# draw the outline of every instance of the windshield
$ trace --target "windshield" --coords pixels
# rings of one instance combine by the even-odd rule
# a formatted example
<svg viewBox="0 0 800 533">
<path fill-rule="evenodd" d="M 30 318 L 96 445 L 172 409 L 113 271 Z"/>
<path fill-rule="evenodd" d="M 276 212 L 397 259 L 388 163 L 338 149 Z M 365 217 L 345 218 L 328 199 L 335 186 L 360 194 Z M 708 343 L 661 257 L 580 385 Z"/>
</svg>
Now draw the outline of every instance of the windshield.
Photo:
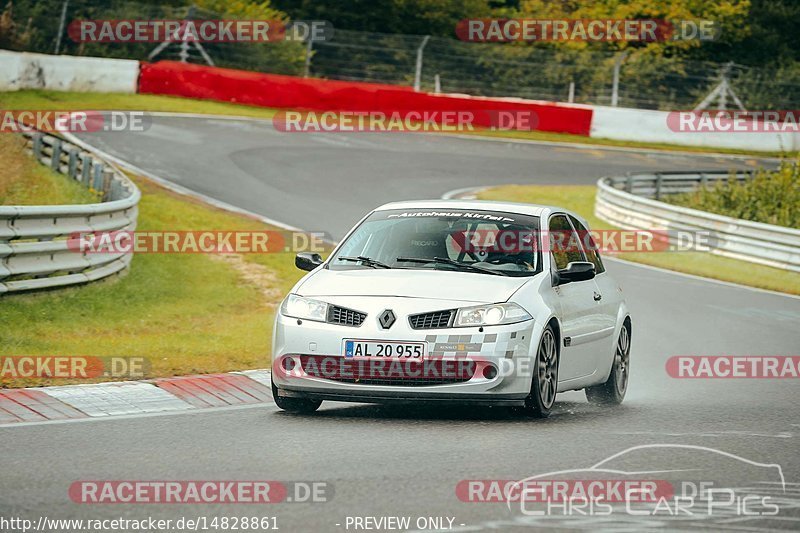
<svg viewBox="0 0 800 533">
<path fill-rule="evenodd" d="M 441 270 L 459 270 L 489 275 L 531 276 L 540 270 L 540 257 L 535 237 L 539 227 L 539 217 L 500 212 L 476 210 L 448 210 L 412 209 L 380 211 L 373 213 L 349 236 L 330 260 L 328 267 L 335 270 L 373 268 L 391 268 Z"/>
</svg>

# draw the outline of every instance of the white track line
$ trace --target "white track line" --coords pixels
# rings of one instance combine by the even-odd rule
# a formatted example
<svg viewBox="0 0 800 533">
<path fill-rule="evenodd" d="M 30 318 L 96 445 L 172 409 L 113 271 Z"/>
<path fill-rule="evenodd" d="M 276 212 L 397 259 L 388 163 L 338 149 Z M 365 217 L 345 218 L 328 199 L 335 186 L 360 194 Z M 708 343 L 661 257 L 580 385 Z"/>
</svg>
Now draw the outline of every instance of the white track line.
<svg viewBox="0 0 800 533">
<path fill-rule="evenodd" d="M 766 289 L 739 284 L 734 282 L 730 282 L 672 270 L 613 257 L 605 255 L 603 259 L 625 264 L 633 267 L 642 268 L 692 279 L 699 281 L 708 282 L 751 291 L 800 300 L 800 296 L 792 294 Z"/>
<path fill-rule="evenodd" d="M 783 159 L 777 157 L 754 154 L 728 154 L 709 152 L 697 152 L 678 150 L 630 147 L 621 147 L 598 144 L 576 143 L 557 141 L 534 140 L 514 138 L 494 137 L 448 133 L 442 131 L 441 135 L 469 140 L 476 140 L 496 142 L 508 142 L 518 144 L 529 144 L 560 147 L 575 148 L 587 150 L 600 150 L 644 154 L 669 155 L 717 158 L 739 160 L 757 159 L 777 163 Z"/>
<path fill-rule="evenodd" d="M 168 411 L 119 415 L 100 416 L 70 419 L 37 421 L 31 422 L 19 422 L 0 425 L 0 431 L 7 429 L 35 426 L 80 423 L 103 421 L 126 420 L 167 416 L 180 415 L 188 415 L 207 414 L 219 412 L 260 408 L 277 411 L 277 406 L 268 402 L 255 404 L 235 405 Z"/>
</svg>

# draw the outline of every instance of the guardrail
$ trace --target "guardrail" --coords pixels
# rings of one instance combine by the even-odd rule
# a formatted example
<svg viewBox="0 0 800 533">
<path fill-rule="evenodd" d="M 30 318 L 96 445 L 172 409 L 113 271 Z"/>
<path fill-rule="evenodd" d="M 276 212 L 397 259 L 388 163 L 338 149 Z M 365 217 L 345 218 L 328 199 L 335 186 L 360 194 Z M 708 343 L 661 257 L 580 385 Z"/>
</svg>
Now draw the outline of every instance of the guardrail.
<svg viewBox="0 0 800 533">
<path fill-rule="evenodd" d="M 87 283 L 107 277 L 128 268 L 133 253 L 106 253 L 90 254 L 70 249 L 67 237 L 77 234 L 135 229 L 141 193 L 131 181 L 116 169 L 96 156 L 57 136 L 35 132 L 25 134 L 28 147 L 36 159 L 102 195 L 102 203 L 78 205 L 30 206 L 0 206 L 0 294 Z"/>
<path fill-rule="evenodd" d="M 800 230 L 728 217 L 669 204 L 659 201 L 665 195 L 687 192 L 718 180 L 726 180 L 732 177 L 731 173 L 717 171 L 701 172 L 632 173 L 617 177 L 604 177 L 599 180 L 594 214 L 603 220 L 623 229 L 648 230 L 677 230 L 708 233 L 712 237 L 709 241 L 710 252 L 716 254 L 793 271 L 800 272 Z M 751 179 L 752 172 L 737 172 L 734 177 L 739 180 Z M 671 244 L 678 244 L 671 239 Z"/>
</svg>

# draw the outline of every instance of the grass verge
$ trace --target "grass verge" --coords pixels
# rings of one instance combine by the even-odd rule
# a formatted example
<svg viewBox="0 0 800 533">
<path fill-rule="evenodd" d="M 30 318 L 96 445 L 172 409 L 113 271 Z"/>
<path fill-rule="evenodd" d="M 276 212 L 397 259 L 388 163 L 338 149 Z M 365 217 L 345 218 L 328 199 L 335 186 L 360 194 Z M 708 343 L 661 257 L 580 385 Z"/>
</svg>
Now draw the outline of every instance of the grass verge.
<svg viewBox="0 0 800 533">
<path fill-rule="evenodd" d="M 94 93 L 62 92 L 38 90 L 26 90 L 22 91 L 0 93 L 0 109 L 65 110 L 139 110 L 146 111 L 229 115 L 268 119 L 272 118 L 277 111 L 273 109 L 246 105 L 168 96 L 110 93 Z M 524 132 L 516 131 L 498 131 L 480 130 L 463 134 L 502 138 L 582 144 L 597 146 L 637 148 L 673 151 L 705 153 L 718 153 L 764 157 L 797 157 L 800 153 L 763 152 L 696 146 L 684 146 L 659 143 L 635 142 L 593 138 L 570 134 L 535 131 Z"/>
<path fill-rule="evenodd" d="M 272 109 L 245 105 L 167 96 L 114 93 L 97 93 L 65 92 L 38 90 L 26 90 L 13 92 L 0 92 L 0 109 L 17 110 L 21 109 L 38 110 L 58 110 L 62 111 L 81 110 L 138 110 L 142 111 L 230 115 L 267 119 L 272 118 L 276 111 Z"/>
<path fill-rule="evenodd" d="M 702 252 L 646 252 L 644 253 L 623 253 L 613 255 L 621 259 L 734 283 L 793 294 L 800 294 L 800 274 Z M 614 227 L 596 217 L 594 213 L 594 207 L 596 190 L 596 186 L 544 186 L 508 185 L 482 191 L 477 195 L 480 199 L 556 205 L 572 210 L 586 218 L 592 229 L 614 229 Z"/>
<path fill-rule="evenodd" d="M 275 306 L 302 274 L 295 268 L 291 254 L 276 253 L 262 255 L 144 254 L 136 255 L 127 276 L 81 287 L 24 295 L 4 296 L 0 301 L 0 356 L 63 355 L 145 357 L 150 365 L 147 377 L 219 372 L 268 367 Z M 224 211 L 167 190 L 143 178 L 131 176 L 142 191 L 138 230 L 261 230 L 274 229 L 254 219 Z M 69 380 L 0 379 L 0 387 L 39 386 L 70 383 Z M 0 151 L 0 162 L 6 154 Z"/>
<path fill-rule="evenodd" d="M 97 202 L 101 199 L 76 181 L 71 180 L 43 165 L 26 153 L 24 140 L 20 135 L 0 135 L 0 205 L 43 205 L 66 204 L 85 204 Z"/>
</svg>

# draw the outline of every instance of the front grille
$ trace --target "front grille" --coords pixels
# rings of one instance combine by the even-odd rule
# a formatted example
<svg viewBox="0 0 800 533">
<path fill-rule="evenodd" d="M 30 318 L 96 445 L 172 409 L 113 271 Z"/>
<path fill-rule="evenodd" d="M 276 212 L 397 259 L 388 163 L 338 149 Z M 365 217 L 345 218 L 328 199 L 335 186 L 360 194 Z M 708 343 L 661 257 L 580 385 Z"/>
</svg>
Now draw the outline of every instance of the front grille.
<svg viewBox="0 0 800 533">
<path fill-rule="evenodd" d="M 300 359 L 303 371 L 309 376 L 344 383 L 363 385 L 404 386 L 425 386 L 462 383 L 469 381 L 474 376 L 477 364 L 474 360 L 463 359 L 458 361 L 437 359 L 419 362 L 415 361 L 372 359 L 353 359 L 341 357 L 302 355 Z"/>
<path fill-rule="evenodd" d="M 455 310 L 446 310 L 413 315 L 409 316 L 409 321 L 412 329 L 437 329 L 451 327 L 455 314 Z"/>
<path fill-rule="evenodd" d="M 330 305 L 328 311 L 327 322 L 341 325 L 357 327 L 363 323 L 367 315 L 357 311 L 341 307 Z"/>
</svg>

